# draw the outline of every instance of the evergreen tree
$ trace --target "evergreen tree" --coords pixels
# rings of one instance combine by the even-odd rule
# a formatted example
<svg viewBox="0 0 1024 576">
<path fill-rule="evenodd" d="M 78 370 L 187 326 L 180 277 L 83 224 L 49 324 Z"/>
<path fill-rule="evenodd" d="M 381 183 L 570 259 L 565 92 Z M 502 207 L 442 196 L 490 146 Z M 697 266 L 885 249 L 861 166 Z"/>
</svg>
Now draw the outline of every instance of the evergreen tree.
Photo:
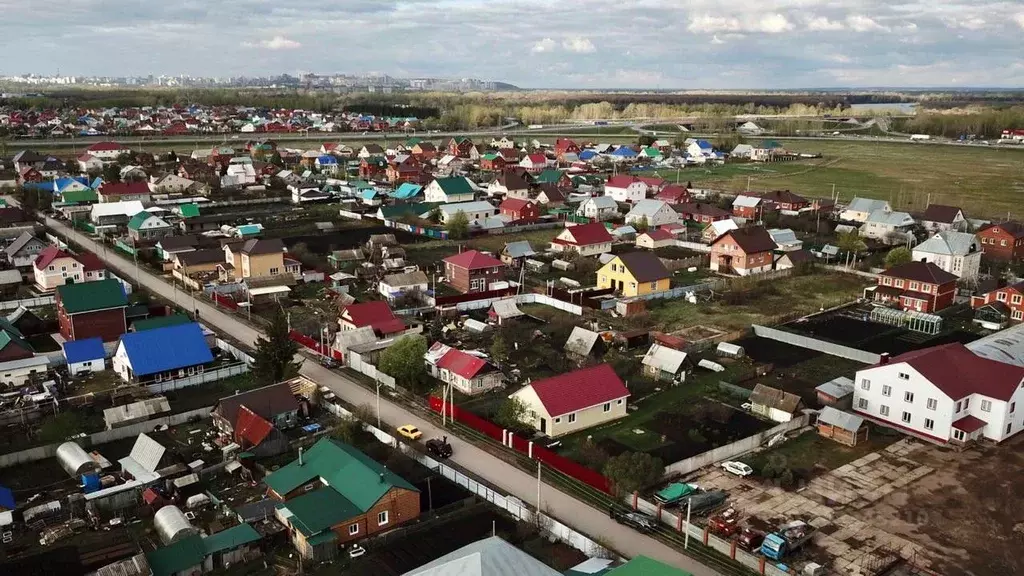
<svg viewBox="0 0 1024 576">
<path fill-rule="evenodd" d="M 258 381 L 265 384 L 270 384 L 282 381 L 298 375 L 299 363 L 294 358 L 299 349 L 299 345 L 289 337 L 288 321 L 282 309 L 278 308 L 265 332 L 265 336 L 258 338 L 253 369 Z"/>
</svg>

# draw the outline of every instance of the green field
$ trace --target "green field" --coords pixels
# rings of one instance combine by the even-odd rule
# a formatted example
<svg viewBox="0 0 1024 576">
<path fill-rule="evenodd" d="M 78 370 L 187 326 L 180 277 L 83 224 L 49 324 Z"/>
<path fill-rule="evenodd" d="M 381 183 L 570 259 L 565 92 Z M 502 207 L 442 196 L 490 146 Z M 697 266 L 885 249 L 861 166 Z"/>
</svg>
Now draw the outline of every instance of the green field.
<svg viewBox="0 0 1024 576">
<path fill-rule="evenodd" d="M 1024 150 L 942 145 L 862 141 L 818 140 L 793 140 L 781 142 L 787 149 L 805 153 L 821 153 L 823 158 L 771 164 L 732 164 L 710 167 L 692 167 L 680 170 L 680 180 L 693 182 L 695 186 L 741 191 L 749 189 L 755 191 L 789 189 L 807 197 L 830 197 L 834 187 L 842 202 L 857 196 L 889 200 L 895 209 L 922 211 L 930 202 L 959 205 L 972 217 L 1005 217 L 1008 211 L 1015 218 L 1024 217 L 1024 213 L 1017 210 L 1019 199 L 1024 192 Z M 675 181 L 677 174 L 675 170 L 662 173 L 663 177 Z"/>
</svg>

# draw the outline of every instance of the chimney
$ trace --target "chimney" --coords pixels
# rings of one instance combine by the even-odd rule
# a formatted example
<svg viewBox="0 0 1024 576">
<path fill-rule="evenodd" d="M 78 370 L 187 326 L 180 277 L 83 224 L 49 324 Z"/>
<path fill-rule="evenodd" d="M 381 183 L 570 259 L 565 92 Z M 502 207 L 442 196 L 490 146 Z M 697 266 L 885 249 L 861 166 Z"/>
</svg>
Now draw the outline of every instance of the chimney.
<svg viewBox="0 0 1024 576">
<path fill-rule="evenodd" d="M 379 480 L 381 484 L 385 483 L 385 477 L 383 472 L 382 471 L 379 475 Z"/>
<path fill-rule="evenodd" d="M 298 455 L 298 465 L 301 466 L 303 465 L 303 456 L 302 458 L 303 452 L 303 448 L 299 446 Z"/>
<path fill-rule="evenodd" d="M 890 356 L 888 352 L 885 352 L 880 354 L 880 358 L 879 363 L 881 365 L 886 365 L 888 364 L 890 360 Z"/>
</svg>

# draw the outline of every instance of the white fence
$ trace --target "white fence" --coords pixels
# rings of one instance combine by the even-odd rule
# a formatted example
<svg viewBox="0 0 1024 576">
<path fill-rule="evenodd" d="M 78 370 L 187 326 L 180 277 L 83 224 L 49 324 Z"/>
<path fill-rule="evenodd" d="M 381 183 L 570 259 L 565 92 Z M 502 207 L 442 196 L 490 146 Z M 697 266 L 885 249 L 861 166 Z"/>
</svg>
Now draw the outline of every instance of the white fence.
<svg viewBox="0 0 1024 576">
<path fill-rule="evenodd" d="M 169 426 L 175 426 L 183 424 L 196 417 L 207 418 L 212 411 L 212 407 L 205 407 L 190 411 L 157 418 L 122 427 L 95 433 L 76 441 L 84 448 L 95 446 L 114 441 L 133 437 L 145 432 L 151 432 L 155 426 L 165 424 Z M 0 468 L 3 468 L 54 457 L 57 449 L 62 442 L 6 454 L 0 455 Z"/>
<path fill-rule="evenodd" d="M 362 214 L 345 210 L 341 209 L 343 210 L 339 210 L 339 215 L 344 218 L 352 219 L 356 220 L 360 220 L 363 218 Z"/>
<path fill-rule="evenodd" d="M 228 366 L 186 377 L 147 384 L 146 387 L 151 393 L 161 393 L 170 390 L 175 390 L 220 380 L 245 373 L 249 371 L 249 364 L 243 363 Z"/>
<path fill-rule="evenodd" d="M 55 295 L 45 295 L 38 297 L 7 301 L 0 301 L 0 310 L 9 310 L 16 309 L 22 306 L 27 308 L 51 305 L 55 303 Z"/>
<path fill-rule="evenodd" d="M 254 358 L 246 351 L 219 337 L 216 341 L 217 347 L 230 354 L 235 358 L 251 366 L 254 362 Z"/>
<path fill-rule="evenodd" d="M 460 311 L 465 311 L 487 309 L 496 301 L 510 298 L 514 298 L 517 304 L 531 304 L 535 303 L 550 306 L 577 316 L 582 315 L 582 307 L 556 299 L 548 295 L 533 293 L 525 293 L 512 296 L 504 296 L 458 303 L 455 307 Z"/>
<path fill-rule="evenodd" d="M 791 431 L 801 428 L 807 424 L 810 417 L 806 414 L 801 414 L 789 422 L 780 424 L 772 428 L 723 446 L 666 466 L 665 475 L 685 475 L 709 465 L 732 458 L 755 449 L 777 434 Z"/>
<path fill-rule="evenodd" d="M 757 336 L 820 352 L 827 354 L 868 364 L 877 364 L 880 360 L 880 355 L 834 343 L 820 340 L 807 336 L 758 325 L 752 325 L 753 332 Z"/>
<path fill-rule="evenodd" d="M 364 361 L 359 353 L 349 351 L 349 361 L 348 366 L 354 370 L 361 373 L 390 388 L 394 389 L 396 384 L 394 378 L 377 370 L 374 364 Z"/>
</svg>

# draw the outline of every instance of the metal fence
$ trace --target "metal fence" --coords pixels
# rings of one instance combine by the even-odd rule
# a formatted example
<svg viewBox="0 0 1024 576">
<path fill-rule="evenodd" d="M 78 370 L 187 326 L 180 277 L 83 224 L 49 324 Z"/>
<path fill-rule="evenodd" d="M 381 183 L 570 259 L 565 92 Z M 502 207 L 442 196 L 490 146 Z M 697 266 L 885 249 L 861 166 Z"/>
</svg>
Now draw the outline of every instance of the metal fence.
<svg viewBox="0 0 1024 576">
<path fill-rule="evenodd" d="M 7 301 L 0 301 L 0 310 L 7 310 L 16 309 L 22 306 L 28 308 L 55 304 L 55 295 L 46 295 L 38 297 Z"/>
<path fill-rule="evenodd" d="M 820 352 L 827 354 L 868 364 L 877 364 L 880 360 L 880 355 L 846 346 L 817 339 L 812 337 L 758 325 L 752 325 L 753 332 L 757 336 Z"/>
<path fill-rule="evenodd" d="M 169 390 L 175 390 L 221 380 L 248 372 L 250 368 L 247 363 L 244 362 L 180 378 L 147 384 L 146 387 L 151 393 L 159 394 Z"/>
</svg>

